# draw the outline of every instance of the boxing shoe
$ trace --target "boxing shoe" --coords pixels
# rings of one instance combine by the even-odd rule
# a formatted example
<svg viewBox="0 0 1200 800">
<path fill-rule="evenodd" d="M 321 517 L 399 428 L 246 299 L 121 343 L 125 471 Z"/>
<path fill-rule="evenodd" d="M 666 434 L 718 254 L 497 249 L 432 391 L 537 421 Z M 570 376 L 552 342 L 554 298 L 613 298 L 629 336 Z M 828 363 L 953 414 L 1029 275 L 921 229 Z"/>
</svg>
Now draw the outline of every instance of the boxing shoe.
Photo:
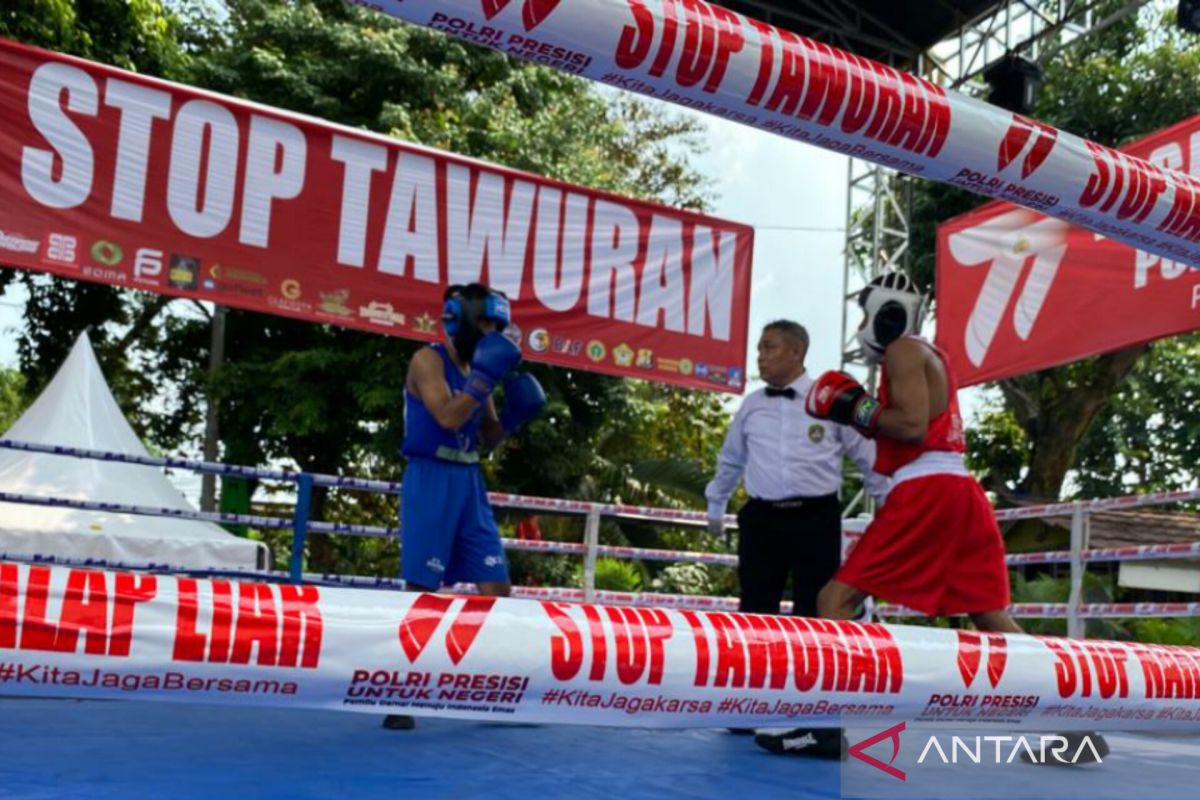
<svg viewBox="0 0 1200 800">
<path fill-rule="evenodd" d="M 411 730 L 415 728 L 415 721 L 413 717 L 408 715 L 386 715 L 381 726 L 388 730 Z"/>
<path fill-rule="evenodd" d="M 831 760 L 846 760 L 850 743 L 841 728 L 823 729 L 813 729 L 799 728 L 780 734 L 770 734 L 760 733 L 755 736 L 755 742 L 758 746 L 775 754 L 803 756 Z"/>
</svg>

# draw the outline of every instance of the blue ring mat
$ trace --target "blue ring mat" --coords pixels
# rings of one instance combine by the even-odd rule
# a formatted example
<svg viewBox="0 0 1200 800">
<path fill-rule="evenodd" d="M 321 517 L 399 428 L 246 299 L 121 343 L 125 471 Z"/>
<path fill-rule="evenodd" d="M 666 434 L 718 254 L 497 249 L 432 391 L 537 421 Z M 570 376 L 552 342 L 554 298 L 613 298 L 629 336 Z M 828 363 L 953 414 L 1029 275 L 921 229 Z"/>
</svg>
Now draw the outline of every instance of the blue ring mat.
<svg viewBox="0 0 1200 800">
<path fill-rule="evenodd" d="M 677 798 L 773 798 L 825 800 L 842 797 L 841 763 L 774 756 L 755 747 L 751 739 L 719 729 L 666 730 L 553 725 L 535 726 L 423 718 L 412 732 L 382 730 L 379 716 L 341 712 L 144 702 L 0 698 L 0 798 L 19 800 L 118 798 L 122 800 L 213 798 L 351 798 L 355 800 L 425 798 L 619 798 L 631 800 Z M 1015 765 L 984 771 L 944 767 L 936 782 L 940 797 L 993 797 L 998 787 L 1036 792 L 1021 797 L 1097 797 L 1095 790 L 1082 787 L 1081 774 L 1101 779 L 1110 798 L 1196 797 L 1200 779 L 1200 737 L 1166 738 L 1140 734 L 1109 734 L 1113 752 L 1104 765 L 1078 770 Z M 867 768 L 868 797 L 889 797 L 890 779 Z M 1146 783 L 1151 774 L 1155 786 L 1191 787 L 1159 794 Z M 912 783 L 901 796 L 914 798 Z"/>
</svg>

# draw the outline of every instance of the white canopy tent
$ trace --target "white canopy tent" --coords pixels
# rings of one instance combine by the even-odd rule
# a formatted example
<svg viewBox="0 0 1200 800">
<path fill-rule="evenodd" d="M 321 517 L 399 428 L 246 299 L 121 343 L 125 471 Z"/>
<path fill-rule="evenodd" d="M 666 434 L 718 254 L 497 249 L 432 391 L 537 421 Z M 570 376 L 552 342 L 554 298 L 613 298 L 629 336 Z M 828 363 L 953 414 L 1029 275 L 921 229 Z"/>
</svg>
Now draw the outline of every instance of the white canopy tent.
<svg viewBox="0 0 1200 800">
<path fill-rule="evenodd" d="M 240 538 L 209 522 L 0 502 L 0 557 L 29 559 L 38 556 L 80 559 L 101 559 L 133 565 L 156 564 L 181 569 L 254 568 L 266 563 L 264 544 Z M 45 390 L 3 437 L 11 440 L 144 456 L 149 454 L 118 407 L 102 374 L 86 334 L 81 334 L 63 365 Z M 47 497 L 107 502 L 158 508 L 195 510 L 157 467 L 0 449 L 0 491 Z"/>
</svg>

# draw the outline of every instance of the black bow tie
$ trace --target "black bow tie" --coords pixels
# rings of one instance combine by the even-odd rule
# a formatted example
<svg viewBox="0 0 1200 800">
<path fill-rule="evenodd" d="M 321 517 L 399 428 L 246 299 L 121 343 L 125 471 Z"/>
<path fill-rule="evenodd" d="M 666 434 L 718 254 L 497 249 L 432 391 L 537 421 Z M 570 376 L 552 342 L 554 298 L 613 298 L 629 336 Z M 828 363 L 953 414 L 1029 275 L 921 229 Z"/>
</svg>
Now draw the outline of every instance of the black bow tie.
<svg viewBox="0 0 1200 800">
<path fill-rule="evenodd" d="M 767 397 L 784 397 L 789 400 L 794 400 L 796 396 L 796 390 L 791 387 L 784 388 L 766 387 L 765 392 Z"/>
</svg>

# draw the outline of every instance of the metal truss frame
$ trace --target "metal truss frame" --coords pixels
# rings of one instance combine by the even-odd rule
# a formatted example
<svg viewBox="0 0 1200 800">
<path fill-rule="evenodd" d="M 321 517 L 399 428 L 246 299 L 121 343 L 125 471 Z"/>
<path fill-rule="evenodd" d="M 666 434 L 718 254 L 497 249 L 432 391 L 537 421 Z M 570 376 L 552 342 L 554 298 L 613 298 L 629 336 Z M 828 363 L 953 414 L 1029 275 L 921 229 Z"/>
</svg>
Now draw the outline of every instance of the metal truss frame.
<svg viewBox="0 0 1200 800">
<path fill-rule="evenodd" d="M 874 277 L 886 271 L 907 269 L 909 247 L 909 228 L 908 211 L 912 184 L 911 180 L 901 180 L 898 173 L 865 161 L 849 159 L 848 170 L 844 264 L 842 334 L 843 368 L 852 364 L 863 364 L 856 354 L 858 349 L 855 338 L 859 315 L 857 299 L 862 288 Z M 873 372 L 868 379 L 873 381 Z"/>
<path fill-rule="evenodd" d="M 798 24 L 821 31 L 821 39 L 835 46 L 854 52 L 860 52 L 864 44 L 888 54 L 882 60 L 892 65 L 899 65 L 911 61 L 919 46 L 872 14 L 860 8 L 854 0 L 790 0 L 790 2 L 757 7 L 755 16 L 770 24 L 789 29 Z M 868 23 L 874 28 L 886 33 L 885 37 L 863 30 Z"/>
<path fill-rule="evenodd" d="M 1104 29 L 1139 10 L 1151 0 L 1131 0 L 1106 14 L 1100 12 L 1105 0 L 1005 0 L 992 9 L 970 21 L 925 52 L 917 55 L 917 74 L 949 88 L 966 89 L 970 83 L 982 88 L 982 73 L 993 63 L 1009 54 L 1018 54 L 1033 61 L 1043 61 L 1078 40 Z"/>
<path fill-rule="evenodd" d="M 982 74 L 987 67 L 1009 54 L 1018 54 L 1035 61 L 1042 60 L 1140 10 L 1151 0 L 1130 0 L 1105 15 L 1098 12 L 1102 0 L 1003 0 L 924 52 L 909 55 L 908 62 L 915 65 L 917 74 L 949 88 L 976 94 L 984 89 Z M 914 178 L 881 167 L 851 159 L 848 170 L 843 283 L 842 368 L 869 369 L 861 359 L 854 338 L 859 317 L 856 302 L 859 291 L 872 278 L 889 269 L 905 269 L 907 265 L 910 199 Z M 873 382 L 873 371 L 868 371 L 868 379 Z"/>
<path fill-rule="evenodd" d="M 986 87 L 981 78 L 987 67 L 1009 54 L 1019 54 L 1033 61 L 1043 61 L 1074 43 L 1138 11 L 1150 0 L 1131 0 L 1108 14 L 1097 13 L 1102 0 L 1004 0 L 924 52 L 909 53 L 902 59 L 916 68 L 914 72 L 945 87 L 970 93 L 981 93 Z M 859 372 L 870 390 L 874 391 L 877 371 L 863 360 L 855 337 L 861 314 L 856 302 L 860 291 L 871 279 L 888 270 L 906 270 L 908 264 L 910 200 L 916 178 L 851 158 L 848 167 L 844 258 L 841 368 Z M 844 511 L 847 517 L 861 509 L 869 512 L 873 503 L 862 491 Z"/>
</svg>

